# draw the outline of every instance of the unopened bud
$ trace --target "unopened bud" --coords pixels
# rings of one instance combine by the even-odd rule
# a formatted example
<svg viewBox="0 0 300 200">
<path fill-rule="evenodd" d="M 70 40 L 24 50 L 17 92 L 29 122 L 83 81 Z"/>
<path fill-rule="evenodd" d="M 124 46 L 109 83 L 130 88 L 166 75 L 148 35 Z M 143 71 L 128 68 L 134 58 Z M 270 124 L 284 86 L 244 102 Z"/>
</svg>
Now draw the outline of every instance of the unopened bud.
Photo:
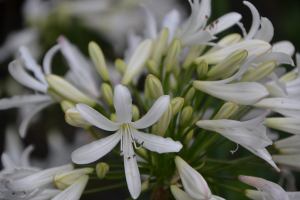
<svg viewBox="0 0 300 200">
<path fill-rule="evenodd" d="M 152 56 L 152 58 L 156 63 L 160 63 L 163 53 L 168 41 L 169 32 L 168 28 L 163 28 L 158 35 L 158 36 L 154 44 L 154 48 Z"/>
<path fill-rule="evenodd" d="M 109 165 L 105 163 L 101 163 L 103 162 L 99 163 L 96 165 L 96 172 L 97 176 L 99 179 L 103 179 L 105 177 L 109 170 Z"/>
<path fill-rule="evenodd" d="M 115 60 L 115 65 L 116 69 L 119 73 L 119 74 L 123 76 L 127 68 L 127 67 L 123 60 L 118 58 L 118 59 Z"/>
<path fill-rule="evenodd" d="M 197 66 L 197 74 L 199 78 L 203 78 L 205 75 L 206 77 L 206 75 L 208 71 L 208 66 L 206 62 L 204 61 L 206 60 L 202 60 Z"/>
<path fill-rule="evenodd" d="M 234 75 L 232 74 L 235 74 L 241 67 L 241 65 L 236 65 L 236 66 L 232 68 L 226 72 L 223 73 L 221 77 L 223 78 L 221 79 L 226 79 L 232 76 Z M 249 66 L 248 70 L 250 68 Z"/>
<path fill-rule="evenodd" d="M 221 108 L 218 112 L 213 119 L 214 120 L 223 119 L 227 119 L 233 115 L 238 111 L 239 107 L 239 105 L 237 103 L 229 101 L 230 102 L 226 102 Z"/>
<path fill-rule="evenodd" d="M 101 90 L 105 99 L 111 107 L 112 105 L 113 107 L 113 96 L 114 96 L 112 88 L 109 84 L 105 83 L 102 83 L 101 88 Z"/>
<path fill-rule="evenodd" d="M 185 106 L 182 110 L 179 123 L 180 123 L 181 126 L 185 125 L 190 119 L 192 115 L 193 111 L 193 108 L 190 106 Z"/>
<path fill-rule="evenodd" d="M 172 194 L 176 200 L 192 200 L 192 198 L 185 192 L 179 188 L 175 185 L 171 185 L 170 187 Z"/>
<path fill-rule="evenodd" d="M 104 81 L 108 81 L 110 80 L 108 71 L 106 66 L 105 59 L 102 52 L 101 48 L 98 45 L 98 44 L 92 41 L 91 41 L 88 46 L 89 54 L 94 64 L 95 65 L 98 72 Z"/>
<path fill-rule="evenodd" d="M 147 76 L 146 83 L 150 93 L 151 94 L 153 98 L 157 99 L 161 96 L 164 95 L 164 94 L 161 82 L 158 78 L 150 74 Z"/>
<path fill-rule="evenodd" d="M 116 123 L 119 123 L 118 119 L 115 113 L 112 113 L 110 116 L 110 120 Z"/>
<path fill-rule="evenodd" d="M 141 185 L 141 191 L 143 191 L 147 189 L 148 189 L 149 185 L 149 179 L 148 179 L 144 181 L 143 181 Z"/>
<path fill-rule="evenodd" d="M 237 50 L 231 54 L 219 63 L 211 68 L 207 74 L 208 77 L 210 77 L 218 75 L 229 70 L 237 65 L 241 63 L 247 58 L 248 54 L 249 53 L 245 50 Z"/>
<path fill-rule="evenodd" d="M 95 170 L 92 168 L 83 168 L 79 169 L 76 169 L 60 173 L 58 173 L 53 176 L 53 180 L 55 185 L 58 189 L 63 190 L 65 189 L 74 183 L 82 176 L 89 173 L 91 173 Z"/>
<path fill-rule="evenodd" d="M 193 136 L 194 132 L 192 129 L 187 135 L 188 136 L 186 136 L 184 141 L 187 146 L 191 140 Z M 184 134 L 189 128 L 191 127 L 186 127 L 184 130 Z"/>
<path fill-rule="evenodd" d="M 299 72 L 293 72 L 295 71 L 287 73 L 284 75 L 279 79 L 281 82 L 285 82 L 285 83 L 295 80 L 298 76 Z"/>
<path fill-rule="evenodd" d="M 70 108 L 65 111 L 65 121 L 69 124 L 76 127 L 88 127 L 93 125 L 91 124 L 82 117 L 76 108 Z"/>
<path fill-rule="evenodd" d="M 186 70 L 198 56 L 200 56 L 204 50 L 206 46 L 204 45 L 199 45 L 197 46 L 193 46 L 189 52 L 182 66 L 182 68 Z"/>
<path fill-rule="evenodd" d="M 50 74 L 46 76 L 46 80 L 50 87 L 52 89 L 58 94 L 63 97 L 63 98 L 71 101 L 75 103 L 83 103 L 88 105 L 92 107 L 96 105 L 97 104 L 79 90 L 74 86 L 63 78 L 59 76 L 52 74 Z"/>
<path fill-rule="evenodd" d="M 172 114 L 172 106 L 170 103 L 167 109 L 159 120 L 158 119 L 156 131 L 156 135 L 163 136 L 164 136 L 166 131 L 167 131 L 169 124 L 171 120 Z"/>
<path fill-rule="evenodd" d="M 160 71 L 159 66 L 156 61 L 152 60 L 148 60 L 146 64 L 148 69 L 150 72 L 152 74 L 157 77 L 161 76 L 160 75 Z"/>
<path fill-rule="evenodd" d="M 51 88 L 47 88 L 47 93 L 51 98 L 57 102 L 60 102 L 64 100 L 65 98 L 60 95 L 55 91 Z"/>
<path fill-rule="evenodd" d="M 241 82 L 253 82 L 258 81 L 266 77 L 273 72 L 276 66 L 276 62 L 274 61 L 267 61 L 256 68 L 251 72 L 250 72 L 244 76 L 243 77 L 240 81 Z"/>
<path fill-rule="evenodd" d="M 146 81 L 144 88 L 144 95 L 146 100 L 148 100 L 152 97 L 151 96 L 150 92 L 147 86 L 147 82 Z"/>
<path fill-rule="evenodd" d="M 208 50 L 205 54 L 209 54 L 221 49 L 223 48 L 221 46 L 229 46 L 235 44 L 239 42 L 241 42 L 242 38 L 243 37 L 239 34 L 235 33 L 231 34 L 230 34 L 221 39 L 217 44 L 220 45 L 220 46 L 215 46 Z"/>
<path fill-rule="evenodd" d="M 164 66 L 166 70 L 167 73 L 171 72 L 173 67 L 177 61 L 181 50 L 181 41 L 177 38 L 175 38 L 170 46 L 170 47 L 164 62 Z"/>
<path fill-rule="evenodd" d="M 143 158 L 147 158 L 146 159 L 148 158 L 148 154 L 146 149 L 142 147 L 135 150 L 136 151 L 137 151 L 139 155 Z"/>
<path fill-rule="evenodd" d="M 139 109 L 136 105 L 132 104 L 132 120 L 134 121 L 138 121 L 136 120 L 140 119 L 140 113 Z"/>
<path fill-rule="evenodd" d="M 60 105 L 61 103 L 61 107 L 64 112 L 68 109 L 71 108 L 75 108 L 76 107 L 74 103 L 68 100 L 65 100 L 61 101 Z"/>
<path fill-rule="evenodd" d="M 195 93 L 195 88 L 193 87 L 191 88 L 190 88 L 188 92 L 186 94 L 184 98 L 184 106 L 186 106 L 192 99 Z"/>
<path fill-rule="evenodd" d="M 180 110 L 182 107 L 184 103 L 184 98 L 180 97 L 177 97 L 173 98 L 170 102 L 170 103 L 172 106 L 172 116 L 176 115 Z"/>
<path fill-rule="evenodd" d="M 157 126 L 157 124 L 153 124 L 155 125 L 152 125 L 152 132 L 151 130 L 152 134 L 156 134 Z"/>
<path fill-rule="evenodd" d="M 172 90 L 176 90 L 178 85 L 178 81 L 173 73 L 171 73 L 169 79 L 169 83 L 171 91 Z"/>
</svg>

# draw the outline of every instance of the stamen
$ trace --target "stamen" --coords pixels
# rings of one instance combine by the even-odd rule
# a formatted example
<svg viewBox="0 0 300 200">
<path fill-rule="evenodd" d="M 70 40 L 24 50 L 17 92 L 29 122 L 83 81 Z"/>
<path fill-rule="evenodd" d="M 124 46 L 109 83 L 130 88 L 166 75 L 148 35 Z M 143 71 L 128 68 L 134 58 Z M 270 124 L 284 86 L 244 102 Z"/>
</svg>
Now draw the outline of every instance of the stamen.
<svg viewBox="0 0 300 200">
<path fill-rule="evenodd" d="M 215 24 L 218 24 L 219 22 L 219 20 L 216 20 Z"/>
<path fill-rule="evenodd" d="M 209 18 L 207 14 L 205 17 L 207 20 Z"/>
<path fill-rule="evenodd" d="M 145 141 L 142 141 L 141 146 L 143 146 L 144 142 Z"/>
<path fill-rule="evenodd" d="M 13 191 L 12 195 L 15 195 L 15 192 Z"/>
<path fill-rule="evenodd" d="M 124 154 L 122 150 L 119 151 L 120 155 L 121 156 L 125 155 Z"/>
<path fill-rule="evenodd" d="M 204 32 L 206 29 L 206 27 L 204 27 L 203 30 Z"/>
<path fill-rule="evenodd" d="M 131 158 L 132 157 L 127 157 L 127 161 L 129 161 Z"/>
<path fill-rule="evenodd" d="M 237 148 L 234 150 L 229 151 L 233 154 L 234 153 L 238 150 L 239 146 L 238 142 L 237 144 Z"/>
<path fill-rule="evenodd" d="M 137 147 L 136 142 L 139 140 L 134 138 L 136 137 L 133 136 L 133 133 L 132 128 L 130 125 L 128 128 L 129 133 L 130 131 L 130 136 L 134 139 L 132 141 L 134 145 L 134 146 L 136 149 L 140 149 L 142 146 L 142 145 L 139 147 Z"/>
<path fill-rule="evenodd" d="M 136 154 L 133 154 L 133 158 L 135 158 Z"/>
</svg>

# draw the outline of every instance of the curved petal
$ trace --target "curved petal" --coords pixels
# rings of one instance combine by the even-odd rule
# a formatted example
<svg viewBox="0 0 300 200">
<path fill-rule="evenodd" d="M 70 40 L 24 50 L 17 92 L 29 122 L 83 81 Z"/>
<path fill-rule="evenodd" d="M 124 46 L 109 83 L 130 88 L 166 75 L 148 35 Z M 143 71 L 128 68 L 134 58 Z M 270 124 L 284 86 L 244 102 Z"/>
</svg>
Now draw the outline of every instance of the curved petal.
<svg viewBox="0 0 300 200">
<path fill-rule="evenodd" d="M 160 153 L 174 152 L 178 152 L 181 150 L 182 146 L 182 145 L 179 141 L 175 141 L 170 138 L 164 138 L 160 136 L 155 135 L 141 132 L 135 130 L 134 132 L 133 130 L 134 138 L 138 140 L 136 141 L 141 144 L 142 143 L 143 147 L 147 148 L 148 150 L 156 152 L 162 154 Z"/>
<path fill-rule="evenodd" d="M 162 27 L 163 28 L 168 28 L 169 32 L 168 43 L 171 43 L 173 39 L 174 35 L 178 28 L 180 23 L 180 13 L 177 9 L 173 9 L 168 13 L 166 14 L 163 20 Z"/>
<path fill-rule="evenodd" d="M 83 146 L 75 150 L 71 155 L 72 160 L 74 163 L 81 164 L 85 164 L 93 162 L 99 159 L 105 155 L 113 149 L 117 144 L 120 140 L 120 131 L 119 131 L 115 133 L 102 139 L 95 141 L 89 144 Z"/>
<path fill-rule="evenodd" d="M 242 17 L 241 14 L 235 12 L 231 12 L 222 16 L 215 21 L 219 20 L 218 21 L 217 28 L 215 34 L 219 33 L 229 28 L 234 25 L 241 20 Z M 209 27 L 210 26 L 206 27 L 209 28 Z"/>
<path fill-rule="evenodd" d="M 187 37 L 182 38 L 181 41 L 182 47 L 192 46 L 195 45 L 199 45 L 207 42 L 213 39 L 216 39 L 216 37 L 212 36 L 210 32 L 208 31 L 202 31 L 202 30 L 200 31 L 190 35 Z"/>
<path fill-rule="evenodd" d="M 120 84 L 116 86 L 114 90 L 114 105 L 116 112 L 116 113 L 118 120 L 121 124 L 124 123 L 130 123 L 132 118 L 132 98 L 130 93 L 127 87 L 124 86 Z"/>
<path fill-rule="evenodd" d="M 16 167 L 17 167 L 16 165 L 12 160 L 7 154 L 8 153 L 3 152 L 5 153 L 2 153 L 1 158 L 1 162 L 4 168 L 4 170 L 12 170 Z"/>
<path fill-rule="evenodd" d="M 95 110 L 87 105 L 83 104 L 77 104 L 76 107 L 81 116 L 87 120 L 89 122 L 99 128 L 104 130 L 111 131 L 115 131 L 119 129 L 119 123 L 116 123 L 111 121 Z"/>
<path fill-rule="evenodd" d="M 47 95 L 35 95 L 36 94 L 32 95 L 16 96 L 14 96 L 11 98 L 6 98 L 0 99 L 0 109 L 7 109 L 15 107 L 19 107 L 28 105 L 35 104 L 51 100 L 51 98 Z"/>
<path fill-rule="evenodd" d="M 242 2 L 247 6 L 248 6 L 251 11 L 252 15 L 252 24 L 247 36 L 246 35 L 245 40 L 247 40 L 252 39 L 258 30 L 259 29 L 260 21 L 260 17 L 259 13 L 255 7 L 254 5 L 247 1 Z"/>
<path fill-rule="evenodd" d="M 20 159 L 20 163 L 22 167 L 26 167 L 25 168 L 30 166 L 29 159 L 31 153 L 34 149 L 34 146 L 33 145 L 29 145 L 23 152 Z"/>
<path fill-rule="evenodd" d="M 12 61 L 9 65 L 9 69 L 8 67 L 9 72 L 13 78 L 21 84 L 27 87 L 41 92 L 46 93 L 47 87 L 48 86 L 41 83 L 28 74 L 16 60 L 14 61 Z"/>
<path fill-rule="evenodd" d="M 272 52 L 280 52 L 285 53 L 291 56 L 293 56 L 295 51 L 295 48 L 293 44 L 289 41 L 279 41 L 281 42 L 274 43 L 272 48 Z"/>
<path fill-rule="evenodd" d="M 170 99 L 169 95 L 164 95 L 160 97 L 159 97 L 151 108 L 144 117 L 137 121 L 131 123 L 133 127 L 134 127 L 137 129 L 142 129 L 146 128 L 150 126 L 160 119 L 160 118 L 164 113 L 168 107 L 170 100 Z"/>
<path fill-rule="evenodd" d="M 254 37 L 255 39 L 259 39 L 263 40 L 267 42 L 270 42 L 272 39 L 274 35 L 274 28 L 270 20 L 266 18 L 262 17 L 261 18 L 261 29 L 257 31 L 257 32 Z"/>
<path fill-rule="evenodd" d="M 288 54 L 279 52 L 270 52 L 272 53 L 268 53 L 256 58 L 253 62 L 256 63 L 263 63 L 268 61 L 273 60 L 275 61 L 277 65 L 284 64 L 288 64 L 294 66 L 295 66 L 293 61 L 291 57 Z"/>
<path fill-rule="evenodd" d="M 43 60 L 43 67 L 45 75 L 51 74 L 52 72 L 51 66 L 52 62 L 52 60 L 55 54 L 60 50 L 61 46 L 62 45 L 58 44 L 54 46 L 49 50 L 47 52 Z"/>
<path fill-rule="evenodd" d="M 146 38 L 156 39 L 157 35 L 157 29 L 156 20 L 154 15 L 146 5 L 142 4 L 140 4 L 141 8 L 144 10 L 145 16 L 145 20 L 146 28 L 145 32 Z"/>
<path fill-rule="evenodd" d="M 33 108 L 25 117 L 22 121 L 19 128 L 19 133 L 22 138 L 24 138 L 26 136 L 26 132 L 31 119 L 40 111 L 46 107 L 54 103 L 54 101 L 48 101 L 44 102 Z"/>
</svg>

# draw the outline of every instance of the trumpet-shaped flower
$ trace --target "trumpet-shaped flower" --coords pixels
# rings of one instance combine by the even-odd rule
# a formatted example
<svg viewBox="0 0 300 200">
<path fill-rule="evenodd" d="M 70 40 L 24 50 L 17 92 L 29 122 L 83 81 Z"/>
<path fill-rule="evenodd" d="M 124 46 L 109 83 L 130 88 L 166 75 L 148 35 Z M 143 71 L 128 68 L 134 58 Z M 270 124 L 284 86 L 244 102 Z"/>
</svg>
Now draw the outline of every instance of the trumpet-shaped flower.
<svg viewBox="0 0 300 200">
<path fill-rule="evenodd" d="M 114 105 L 119 124 L 109 120 L 89 106 L 82 104 L 77 104 L 77 110 L 88 122 L 104 130 L 111 131 L 117 131 L 117 132 L 107 137 L 86 145 L 76 150 L 72 154 L 72 159 L 75 163 L 84 164 L 93 162 L 101 158 L 115 147 L 120 140 L 121 140 L 120 154 L 124 156 L 124 161 L 125 173 L 128 187 L 132 197 L 136 199 L 139 195 L 141 190 L 141 185 L 140 176 L 136 160 L 136 156 L 133 149 L 132 144 L 133 143 L 136 149 L 141 148 L 136 146 L 136 142 L 148 149 L 159 153 L 172 152 L 178 152 L 182 147 L 182 143 L 173 141 L 171 138 L 163 138 L 158 136 L 140 132 L 136 129 L 143 129 L 148 127 L 155 123 L 164 113 L 168 107 L 170 101 L 169 96 L 165 95 L 160 97 L 144 117 L 137 121 L 131 123 L 132 117 L 132 99 L 129 91 L 125 86 L 117 85 L 114 91 Z"/>
</svg>

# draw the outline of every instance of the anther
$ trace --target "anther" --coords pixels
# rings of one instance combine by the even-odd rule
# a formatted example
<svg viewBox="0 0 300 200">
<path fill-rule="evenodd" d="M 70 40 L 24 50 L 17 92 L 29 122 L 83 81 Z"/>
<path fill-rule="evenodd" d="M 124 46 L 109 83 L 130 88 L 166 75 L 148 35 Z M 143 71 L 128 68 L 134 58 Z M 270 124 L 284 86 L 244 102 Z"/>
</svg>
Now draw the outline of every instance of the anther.
<svg viewBox="0 0 300 200">
<path fill-rule="evenodd" d="M 121 157 L 123 155 L 123 151 L 121 150 L 119 152 Z"/>
<path fill-rule="evenodd" d="M 137 154 L 133 154 L 133 159 L 136 155 Z"/>
<path fill-rule="evenodd" d="M 13 191 L 12 195 L 15 195 L 15 192 Z"/>
<path fill-rule="evenodd" d="M 212 28 L 214 28 L 214 24 L 213 23 L 211 24 Z"/>
<path fill-rule="evenodd" d="M 144 140 L 141 144 L 142 147 L 144 143 Z"/>
<path fill-rule="evenodd" d="M 205 18 L 208 19 L 209 18 L 206 14 Z"/>
<path fill-rule="evenodd" d="M 218 24 L 219 20 L 216 20 L 215 24 Z"/>
<path fill-rule="evenodd" d="M 127 160 L 128 161 L 132 158 L 130 157 L 128 157 Z"/>
<path fill-rule="evenodd" d="M 206 27 L 204 27 L 203 30 L 204 32 L 206 29 Z"/>
</svg>

